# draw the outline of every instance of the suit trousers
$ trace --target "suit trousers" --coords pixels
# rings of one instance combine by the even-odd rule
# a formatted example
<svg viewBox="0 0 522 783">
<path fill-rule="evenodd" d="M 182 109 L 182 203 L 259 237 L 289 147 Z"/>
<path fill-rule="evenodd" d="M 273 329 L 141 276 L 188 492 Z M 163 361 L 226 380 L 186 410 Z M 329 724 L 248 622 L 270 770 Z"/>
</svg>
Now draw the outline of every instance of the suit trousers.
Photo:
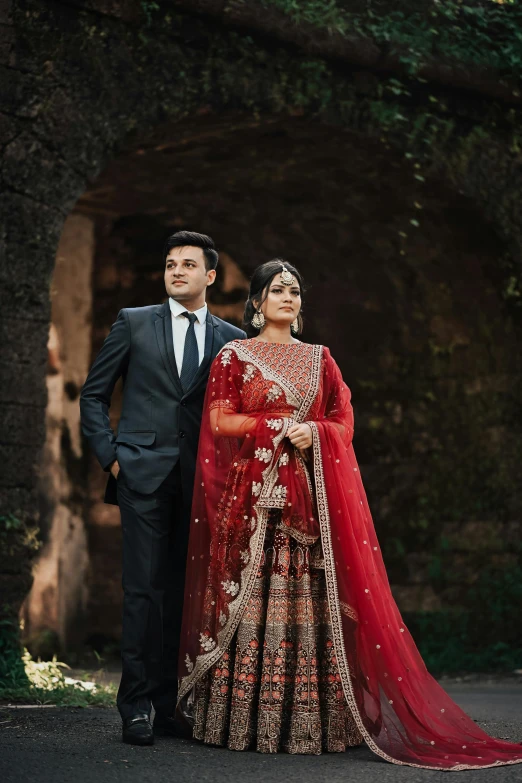
<svg viewBox="0 0 522 783">
<path fill-rule="evenodd" d="M 122 676 L 117 698 L 117 705 L 123 719 L 142 711 L 150 714 L 152 705 L 158 714 L 173 715 L 177 697 L 177 673 L 190 519 L 191 499 L 183 496 L 179 461 L 156 491 L 150 494 L 142 494 L 129 488 L 121 471 L 118 475 L 117 492 L 121 517 L 123 540 L 123 577 Z"/>
</svg>

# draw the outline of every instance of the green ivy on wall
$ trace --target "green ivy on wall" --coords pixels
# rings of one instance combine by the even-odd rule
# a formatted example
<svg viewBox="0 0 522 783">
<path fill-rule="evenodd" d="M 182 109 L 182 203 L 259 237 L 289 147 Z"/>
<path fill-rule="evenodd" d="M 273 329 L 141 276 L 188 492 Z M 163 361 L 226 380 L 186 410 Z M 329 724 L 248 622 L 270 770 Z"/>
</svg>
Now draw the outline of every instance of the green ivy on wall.
<svg viewBox="0 0 522 783">
<path fill-rule="evenodd" d="M 264 5 L 273 7 L 288 15 L 298 24 L 304 22 L 331 33 L 335 32 L 347 38 L 356 36 L 370 39 L 398 56 L 412 75 L 430 58 L 438 58 L 463 65 L 471 64 L 494 69 L 503 74 L 518 75 L 522 72 L 522 7 L 514 0 L 433 0 L 429 7 L 419 9 L 411 2 L 402 2 L 403 8 L 387 10 L 387 3 L 368 3 L 364 9 L 352 11 L 335 0 L 263 0 Z"/>
</svg>

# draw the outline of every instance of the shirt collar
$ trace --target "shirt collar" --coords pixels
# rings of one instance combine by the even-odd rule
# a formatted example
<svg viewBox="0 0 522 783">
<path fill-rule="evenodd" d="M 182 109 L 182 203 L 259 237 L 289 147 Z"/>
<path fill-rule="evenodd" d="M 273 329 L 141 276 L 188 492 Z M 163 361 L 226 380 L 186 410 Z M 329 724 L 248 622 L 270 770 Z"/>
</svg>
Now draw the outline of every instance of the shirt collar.
<svg viewBox="0 0 522 783">
<path fill-rule="evenodd" d="M 171 312 L 174 317 L 178 317 L 182 315 L 187 309 L 184 305 L 180 303 L 176 300 L 169 296 L 169 304 Z M 196 316 L 199 323 L 201 324 L 205 323 L 208 309 L 206 303 L 205 305 L 194 312 Z"/>
</svg>

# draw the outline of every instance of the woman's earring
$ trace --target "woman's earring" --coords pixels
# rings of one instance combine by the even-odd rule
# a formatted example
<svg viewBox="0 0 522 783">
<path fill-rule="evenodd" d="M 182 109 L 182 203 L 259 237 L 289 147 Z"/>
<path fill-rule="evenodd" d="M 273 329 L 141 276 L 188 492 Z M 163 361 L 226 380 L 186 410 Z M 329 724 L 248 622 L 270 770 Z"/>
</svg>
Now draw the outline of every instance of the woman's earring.
<svg viewBox="0 0 522 783">
<path fill-rule="evenodd" d="M 257 329 L 261 330 L 265 324 L 265 319 L 264 314 L 260 311 L 256 311 L 251 321 L 252 326 Z"/>
<path fill-rule="evenodd" d="M 299 321 L 297 317 L 291 324 L 291 331 L 294 335 L 299 334 Z"/>
</svg>

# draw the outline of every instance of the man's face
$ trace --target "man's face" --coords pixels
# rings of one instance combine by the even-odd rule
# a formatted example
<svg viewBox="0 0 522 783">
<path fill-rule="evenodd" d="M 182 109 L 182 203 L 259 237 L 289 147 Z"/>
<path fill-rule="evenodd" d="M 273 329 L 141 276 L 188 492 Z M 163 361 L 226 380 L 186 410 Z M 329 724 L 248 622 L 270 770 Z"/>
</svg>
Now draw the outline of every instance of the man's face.
<svg viewBox="0 0 522 783">
<path fill-rule="evenodd" d="M 204 304 L 206 288 L 214 282 L 216 275 L 216 270 L 206 270 L 204 253 L 201 248 L 188 246 L 172 248 L 167 256 L 164 276 L 165 286 L 168 295 L 177 301 L 187 303 L 200 301 Z"/>
</svg>

